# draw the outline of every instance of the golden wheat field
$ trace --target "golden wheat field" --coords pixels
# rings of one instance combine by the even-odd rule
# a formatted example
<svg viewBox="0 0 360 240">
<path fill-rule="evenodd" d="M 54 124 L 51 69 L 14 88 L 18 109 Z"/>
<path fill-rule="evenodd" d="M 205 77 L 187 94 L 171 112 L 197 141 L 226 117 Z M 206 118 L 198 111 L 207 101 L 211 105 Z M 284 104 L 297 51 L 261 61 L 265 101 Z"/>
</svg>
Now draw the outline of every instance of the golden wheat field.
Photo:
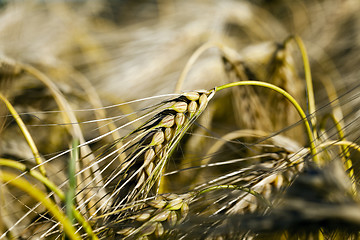
<svg viewBox="0 0 360 240">
<path fill-rule="evenodd" d="M 144 0 L 12 1 L 0 1 L 0 239 L 203 239 L 207 240 L 246 239 L 310 239 L 314 240 L 337 239 L 360 239 L 360 0 L 255 0 Z"/>
</svg>

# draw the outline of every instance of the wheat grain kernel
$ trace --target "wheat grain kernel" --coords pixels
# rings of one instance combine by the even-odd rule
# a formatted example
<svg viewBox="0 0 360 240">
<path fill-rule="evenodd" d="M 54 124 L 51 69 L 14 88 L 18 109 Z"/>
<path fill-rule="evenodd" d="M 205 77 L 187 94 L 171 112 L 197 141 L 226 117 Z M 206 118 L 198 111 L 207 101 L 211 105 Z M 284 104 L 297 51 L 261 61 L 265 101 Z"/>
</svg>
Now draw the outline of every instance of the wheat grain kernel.
<svg viewBox="0 0 360 240">
<path fill-rule="evenodd" d="M 170 226 L 173 227 L 174 227 L 177 221 L 177 213 L 175 211 L 171 211 L 167 220 L 168 220 Z"/>
<path fill-rule="evenodd" d="M 161 222 L 166 220 L 168 217 L 171 211 L 168 209 L 162 209 L 161 212 L 160 212 L 151 219 L 152 220 L 157 222 Z"/>
<path fill-rule="evenodd" d="M 152 149 L 154 148 L 152 148 L 148 149 L 145 153 L 144 158 L 144 162 L 143 166 L 146 167 L 150 162 L 154 160 L 156 155 L 154 150 Z"/>
<path fill-rule="evenodd" d="M 183 94 L 188 100 L 195 101 L 199 99 L 199 94 L 196 92 L 187 92 Z"/>
<path fill-rule="evenodd" d="M 261 192 L 265 199 L 266 199 L 270 198 L 271 194 L 272 191 L 271 186 L 270 184 L 265 184 L 263 187 L 262 191 Z"/>
<path fill-rule="evenodd" d="M 157 158 L 160 159 L 163 157 L 164 151 L 164 147 L 161 143 L 160 145 L 155 146 L 155 150 Z"/>
<path fill-rule="evenodd" d="M 173 135 L 173 131 L 174 132 L 172 128 L 166 128 L 164 131 L 166 141 L 170 141 Z"/>
<path fill-rule="evenodd" d="M 301 172 L 303 170 L 304 166 L 304 162 L 299 163 L 295 164 L 295 169 L 299 172 Z"/>
<path fill-rule="evenodd" d="M 203 111 L 206 107 L 208 102 L 208 98 L 207 98 L 206 94 L 202 94 L 199 99 L 199 106 L 200 104 L 199 109 L 199 111 Z"/>
<path fill-rule="evenodd" d="M 175 122 L 174 118 L 176 118 L 172 115 L 168 115 L 166 116 L 161 120 L 160 125 L 162 127 L 164 127 L 169 128 L 173 126 Z"/>
<path fill-rule="evenodd" d="M 185 115 L 181 113 L 178 113 L 175 118 L 175 122 L 178 127 L 180 127 L 184 124 L 185 120 Z"/>
<path fill-rule="evenodd" d="M 181 113 L 185 112 L 187 109 L 187 103 L 182 101 L 178 101 L 180 102 L 176 102 L 171 108 L 175 110 L 176 112 Z"/>
<path fill-rule="evenodd" d="M 163 226 L 159 221 L 156 226 L 156 229 L 154 233 L 156 237 L 161 237 L 164 233 L 164 228 Z"/>
<path fill-rule="evenodd" d="M 151 215 L 150 212 L 145 212 L 143 213 L 142 213 L 138 215 L 137 215 L 133 218 L 137 221 L 143 222 L 148 220 L 149 219 Z"/>
<path fill-rule="evenodd" d="M 172 193 L 167 193 L 162 195 L 165 199 L 169 201 L 179 198 L 180 197 L 176 194 Z"/>
<path fill-rule="evenodd" d="M 181 208 L 181 215 L 185 217 L 186 217 L 189 211 L 189 207 L 187 203 L 184 202 Z"/>
<path fill-rule="evenodd" d="M 249 204 L 248 208 L 251 213 L 255 212 L 257 208 L 258 204 L 254 203 L 250 203 L 252 204 Z"/>
<path fill-rule="evenodd" d="M 152 142 L 151 141 L 150 146 L 154 146 L 159 145 L 163 143 L 165 138 L 164 135 L 163 131 L 158 131 L 153 135 Z"/>
<path fill-rule="evenodd" d="M 157 198 L 159 199 L 150 200 L 152 201 L 147 202 L 148 205 L 159 209 L 165 207 L 165 205 L 168 203 L 161 198 Z"/>
<path fill-rule="evenodd" d="M 141 186 L 145 181 L 146 175 L 145 177 L 145 173 L 143 170 L 140 174 L 140 177 L 138 178 L 136 186 L 133 188 L 135 189 Z"/>
<path fill-rule="evenodd" d="M 185 200 L 188 199 L 192 198 L 194 195 L 194 193 L 185 193 L 187 194 L 183 194 L 178 197 L 180 197 Z"/>
<path fill-rule="evenodd" d="M 168 209 L 173 210 L 177 210 L 181 208 L 183 204 L 183 200 L 181 198 L 177 198 L 175 199 L 170 201 L 166 207 Z"/>
<path fill-rule="evenodd" d="M 151 234 L 154 233 L 155 230 L 157 225 L 156 224 L 155 222 L 149 222 L 145 223 L 142 227 L 142 228 L 140 232 L 142 236 L 146 236 Z"/>
<path fill-rule="evenodd" d="M 145 169 L 145 171 L 149 177 L 151 175 L 154 169 L 154 164 L 155 163 L 151 162 L 149 164 Z"/>
<path fill-rule="evenodd" d="M 187 216 L 189 212 L 189 208 L 188 204 L 184 202 L 180 210 L 180 216 L 181 216 L 179 220 L 178 221 L 179 224 L 183 222 Z"/>
<path fill-rule="evenodd" d="M 195 101 L 191 101 L 188 105 L 188 110 L 191 114 L 192 113 L 196 112 L 197 108 L 197 103 Z"/>
<path fill-rule="evenodd" d="M 288 181 L 294 178 L 294 174 L 295 175 L 293 171 L 286 171 L 283 173 L 283 177 Z"/>
<path fill-rule="evenodd" d="M 284 177 L 282 175 L 278 175 L 275 180 L 274 183 L 274 185 L 276 189 L 280 189 L 284 181 Z"/>
<path fill-rule="evenodd" d="M 157 145 L 155 147 L 155 152 L 158 157 L 161 157 L 158 155 L 160 155 L 162 151 L 164 146 L 161 144 Z"/>
<path fill-rule="evenodd" d="M 200 94 L 204 94 L 209 95 L 210 93 L 210 91 L 205 89 L 200 89 L 202 90 L 198 90 L 196 91 Z"/>
<path fill-rule="evenodd" d="M 131 227 L 128 227 L 124 228 L 116 232 L 116 234 L 125 235 L 125 236 L 129 235 L 135 231 L 135 228 Z"/>
</svg>

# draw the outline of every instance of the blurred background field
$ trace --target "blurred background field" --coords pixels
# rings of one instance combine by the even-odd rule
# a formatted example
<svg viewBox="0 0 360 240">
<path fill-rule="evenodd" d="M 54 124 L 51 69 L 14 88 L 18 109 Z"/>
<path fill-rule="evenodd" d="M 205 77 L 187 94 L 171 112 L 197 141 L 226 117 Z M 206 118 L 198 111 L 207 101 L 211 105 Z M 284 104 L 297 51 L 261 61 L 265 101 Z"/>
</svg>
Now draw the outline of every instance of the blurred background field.
<svg viewBox="0 0 360 240">
<path fill-rule="evenodd" d="M 293 239 L 358 239 L 360 224 L 358 197 L 360 174 L 359 156 L 360 78 L 360 0 L 296 1 L 274 0 L 269 1 L 211 0 L 106 0 L 100 1 L 0 1 L 0 170 L 26 180 L 47 195 L 71 219 L 65 209 L 74 204 L 99 238 L 128 239 Z M 132 143 L 143 126 L 157 111 L 156 104 L 188 91 L 203 89 L 209 90 L 227 83 L 254 80 L 271 83 L 283 89 L 296 99 L 309 117 L 320 162 L 314 162 L 309 150 L 308 134 L 298 113 L 290 102 L 276 92 L 260 87 L 233 87 L 216 92 L 194 124 L 189 116 L 189 127 L 172 149 L 159 158 L 165 163 L 160 184 L 149 187 L 149 192 L 140 199 L 131 199 L 131 194 L 115 190 L 131 176 L 138 181 L 142 178 L 124 167 L 127 161 L 138 161 L 131 149 L 122 150 L 122 144 Z M 64 238 L 64 226 L 39 201 L 10 184 L 4 178 L 0 180 L 0 239 Z M 183 204 L 177 209 L 168 208 L 168 215 L 178 217 L 175 225 L 169 217 L 151 227 L 154 220 L 146 219 L 144 224 L 134 216 L 156 212 L 148 201 L 164 193 L 179 194 L 163 197 L 167 203 L 180 198 Z M 68 195 L 71 189 L 69 167 L 73 159 L 77 181 L 73 203 L 68 203 L 39 181 L 25 174 L 30 169 L 41 172 L 46 169 L 46 178 Z M 296 39 L 301 39 L 307 49 L 314 89 L 309 89 L 305 81 L 307 72 Z M 9 103 L 15 108 L 29 132 L 27 138 L 9 107 Z M 70 156 L 73 139 L 79 140 L 79 159 Z M 83 239 L 91 234 L 74 220 L 73 224 Z M 9 160 L 20 163 L 27 169 L 17 169 L 5 164 Z M 315 112 L 311 112 L 309 92 L 315 96 Z M 126 198 L 126 205 L 116 204 Z M 181 101 L 191 102 L 183 96 Z"/>
</svg>

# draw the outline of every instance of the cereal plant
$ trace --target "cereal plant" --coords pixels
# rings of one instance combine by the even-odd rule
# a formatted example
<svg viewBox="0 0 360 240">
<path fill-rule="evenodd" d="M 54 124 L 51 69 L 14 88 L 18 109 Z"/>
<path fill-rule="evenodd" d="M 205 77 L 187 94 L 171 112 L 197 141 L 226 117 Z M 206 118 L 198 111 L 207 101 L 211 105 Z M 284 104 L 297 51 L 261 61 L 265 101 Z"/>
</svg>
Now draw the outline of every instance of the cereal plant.
<svg viewBox="0 0 360 240">
<path fill-rule="evenodd" d="M 242 1 L 236 0 L 214 1 L 105 1 L 26 1 L 20 2 L 0 1 L 0 239 L 358 239 L 360 230 L 359 179 L 359 134 L 360 22 L 358 1 Z"/>
</svg>

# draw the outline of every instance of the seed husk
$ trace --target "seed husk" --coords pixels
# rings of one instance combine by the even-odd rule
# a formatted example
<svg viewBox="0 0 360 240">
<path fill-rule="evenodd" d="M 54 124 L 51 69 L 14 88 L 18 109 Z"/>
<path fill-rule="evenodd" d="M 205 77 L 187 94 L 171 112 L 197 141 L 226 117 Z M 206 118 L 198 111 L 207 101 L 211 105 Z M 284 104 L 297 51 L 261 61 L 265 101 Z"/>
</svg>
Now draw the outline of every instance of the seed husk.
<svg viewBox="0 0 360 240">
<path fill-rule="evenodd" d="M 200 94 L 204 94 L 209 95 L 210 93 L 210 91 L 205 89 L 200 89 L 202 90 L 198 90 L 196 91 Z"/>
<path fill-rule="evenodd" d="M 124 235 L 127 236 L 129 235 L 135 231 L 135 228 L 131 227 L 128 227 L 124 228 L 116 232 L 116 234 Z"/>
<path fill-rule="evenodd" d="M 152 148 L 148 149 L 145 153 L 144 158 L 144 166 L 145 168 L 148 164 L 154 160 L 156 155 L 154 150 L 152 149 L 154 148 Z"/>
<path fill-rule="evenodd" d="M 142 226 L 142 230 L 141 228 L 140 232 L 142 236 L 146 236 L 151 234 L 155 231 L 156 227 L 157 226 L 155 222 L 147 222 Z"/>
<path fill-rule="evenodd" d="M 194 101 L 198 100 L 200 96 L 199 95 L 197 92 L 187 92 L 183 94 L 188 100 Z"/>
<path fill-rule="evenodd" d="M 165 221 L 168 217 L 171 211 L 168 209 L 161 209 L 161 211 L 150 220 L 152 220 L 156 222 L 160 222 Z"/>
<path fill-rule="evenodd" d="M 295 174 L 293 171 L 287 171 L 283 173 L 283 175 L 286 180 L 293 179 L 293 178 Z"/>
<path fill-rule="evenodd" d="M 181 208 L 180 212 L 180 216 L 181 216 L 178 220 L 178 224 L 183 222 L 188 214 L 189 212 L 189 208 L 188 204 L 184 202 Z"/>
<path fill-rule="evenodd" d="M 197 108 L 197 103 L 195 101 L 191 101 L 188 105 L 188 110 L 191 114 L 192 113 L 196 112 Z"/>
<path fill-rule="evenodd" d="M 275 178 L 274 185 L 276 189 L 280 189 L 284 181 L 284 177 L 281 175 L 279 175 Z"/>
<path fill-rule="evenodd" d="M 173 227 L 176 225 L 177 219 L 177 213 L 175 211 L 171 211 L 167 220 L 168 220 L 170 226 Z"/>
<path fill-rule="evenodd" d="M 137 221 L 144 222 L 142 221 L 147 221 L 150 217 L 151 216 L 150 212 L 144 212 L 135 216 L 134 217 L 135 220 Z"/>
<path fill-rule="evenodd" d="M 145 171 L 149 177 L 151 175 L 154 169 L 154 164 L 155 163 L 151 162 L 149 164 L 145 169 Z"/>
<path fill-rule="evenodd" d="M 181 208 L 181 215 L 183 216 L 187 216 L 188 212 L 189 212 L 189 208 L 188 204 L 184 202 Z"/>
<path fill-rule="evenodd" d="M 172 193 L 167 193 L 162 195 L 165 199 L 169 201 L 179 198 L 179 195 Z"/>
<path fill-rule="evenodd" d="M 166 207 L 168 209 L 173 210 L 177 210 L 181 208 L 183 204 L 183 200 L 181 198 L 177 198 L 175 199 L 170 201 Z"/>
<path fill-rule="evenodd" d="M 160 145 L 155 146 L 155 150 L 157 158 L 160 159 L 162 158 L 164 151 L 163 152 L 164 148 L 164 147 L 161 143 Z"/>
<path fill-rule="evenodd" d="M 164 206 L 168 203 L 161 198 L 157 198 L 159 199 L 150 200 L 152 201 L 147 202 L 147 204 L 155 208 L 162 209 L 160 208 L 166 207 Z"/>
<path fill-rule="evenodd" d="M 135 189 L 141 186 L 145 181 L 146 175 L 145 177 L 145 173 L 143 170 L 140 174 L 140 177 L 138 178 L 136 186 L 133 188 Z"/>
<path fill-rule="evenodd" d="M 263 187 L 262 194 L 266 200 L 267 199 L 270 198 L 272 190 L 270 184 L 265 184 Z"/>
<path fill-rule="evenodd" d="M 255 211 L 257 208 L 257 204 L 253 203 L 252 203 L 250 204 L 249 204 L 248 208 L 251 213 L 255 212 Z"/>
<path fill-rule="evenodd" d="M 171 108 L 176 111 L 176 112 L 181 113 L 185 112 L 187 109 L 187 103 L 182 101 L 178 101 L 180 102 L 176 102 L 174 105 L 173 104 Z"/>
<path fill-rule="evenodd" d="M 159 155 L 162 151 L 164 146 L 161 144 L 157 145 L 155 147 L 155 152 L 158 157 L 161 157 Z"/>
<path fill-rule="evenodd" d="M 164 131 L 166 141 L 170 141 L 171 137 L 172 139 L 173 133 L 174 132 L 172 128 L 166 128 Z"/>
<path fill-rule="evenodd" d="M 208 102 L 208 98 L 207 98 L 206 94 L 202 94 L 199 99 L 199 106 L 200 104 L 199 109 L 199 111 L 203 111 L 206 107 Z"/>
<path fill-rule="evenodd" d="M 185 193 L 187 194 L 183 194 L 179 196 L 181 198 L 185 200 L 190 199 L 194 196 L 194 193 Z"/>
<path fill-rule="evenodd" d="M 161 119 L 160 126 L 163 127 L 169 128 L 173 126 L 175 122 L 174 117 L 175 119 L 174 115 L 169 115 L 165 116 L 162 120 Z"/>
<path fill-rule="evenodd" d="M 304 167 L 304 163 L 302 162 L 303 163 L 299 163 L 295 164 L 295 167 L 296 171 L 301 172 Z"/>
<path fill-rule="evenodd" d="M 152 141 L 150 144 L 150 146 L 154 146 L 159 145 L 163 143 L 165 138 L 164 135 L 163 131 L 159 130 L 161 131 L 157 131 L 153 136 Z"/>
<path fill-rule="evenodd" d="M 176 117 L 175 118 L 175 122 L 178 127 L 180 127 L 184 124 L 185 120 L 185 115 L 181 113 L 177 113 Z"/>
<path fill-rule="evenodd" d="M 156 226 L 155 232 L 154 233 L 156 237 L 160 237 L 162 236 L 164 232 L 164 228 L 162 224 L 159 222 L 158 222 Z"/>
</svg>

